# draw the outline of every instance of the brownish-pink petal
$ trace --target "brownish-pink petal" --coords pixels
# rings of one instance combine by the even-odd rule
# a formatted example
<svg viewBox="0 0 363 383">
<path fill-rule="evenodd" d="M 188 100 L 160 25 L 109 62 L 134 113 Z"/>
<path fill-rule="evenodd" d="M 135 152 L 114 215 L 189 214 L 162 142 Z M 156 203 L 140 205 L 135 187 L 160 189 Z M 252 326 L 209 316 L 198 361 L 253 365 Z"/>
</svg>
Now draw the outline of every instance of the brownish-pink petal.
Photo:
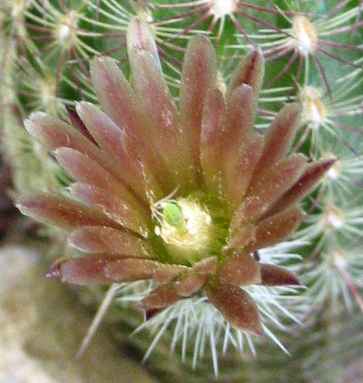
<svg viewBox="0 0 363 383">
<path fill-rule="evenodd" d="M 100 255 L 96 255 L 94 256 L 87 256 L 78 258 L 56 261 L 51 267 L 46 276 L 49 278 L 59 278 L 64 282 L 79 285 L 102 284 L 109 284 L 114 282 L 105 275 L 105 267 L 107 263 L 113 260 L 113 258 Z"/>
<path fill-rule="evenodd" d="M 218 262 L 217 257 L 213 256 L 214 257 L 209 257 L 195 263 L 193 266 L 192 270 L 199 273 L 203 274 L 207 274 L 210 275 L 215 273 L 217 269 L 217 264 Z"/>
<path fill-rule="evenodd" d="M 82 120 L 93 137 L 102 150 L 115 161 L 119 169 L 119 175 L 125 183 L 131 186 L 133 190 L 137 193 L 140 198 L 145 198 L 145 188 L 143 176 L 139 161 L 128 152 L 125 146 L 125 133 L 121 130 L 115 124 L 108 116 L 95 106 L 89 103 L 83 102 L 77 105 L 77 111 Z M 159 186 L 156 185 L 153 187 L 157 188 Z"/>
<path fill-rule="evenodd" d="M 170 191 L 174 190 L 178 184 L 181 188 L 184 182 L 191 182 L 192 172 L 190 175 L 192 165 L 190 153 L 186 145 L 185 138 L 182 131 L 184 127 L 180 126 L 177 117 L 176 109 L 159 68 L 148 52 L 139 50 L 129 52 L 133 70 L 133 82 L 140 107 L 143 111 L 145 116 L 144 122 L 145 126 L 151 133 L 151 140 L 148 145 L 153 145 L 163 162 L 165 170 L 159 168 L 159 172 L 166 175 L 162 178 L 165 184 L 170 181 L 168 186 Z"/>
<path fill-rule="evenodd" d="M 68 116 L 72 126 L 82 133 L 82 134 L 92 142 L 97 145 L 96 141 L 94 139 L 84 124 L 76 110 L 70 107 L 67 107 Z"/>
<path fill-rule="evenodd" d="M 247 84 L 252 87 L 254 96 L 257 97 L 261 88 L 263 80 L 264 72 L 264 60 L 262 52 L 260 49 L 255 49 L 250 52 L 241 62 L 232 75 L 230 83 L 228 87 L 227 96 L 228 99 L 234 89 L 238 87 L 242 84 Z"/>
<path fill-rule="evenodd" d="M 162 263 L 162 267 L 161 267 L 156 270 L 155 271 L 153 275 L 153 279 L 160 284 L 168 283 L 175 279 L 178 275 L 187 272 L 190 268 L 182 265 L 170 264 L 171 265 L 163 264 Z"/>
<path fill-rule="evenodd" d="M 242 213 L 240 210 L 237 214 L 243 213 L 242 214 L 245 220 L 254 221 L 263 215 L 273 203 L 274 203 L 297 181 L 303 172 L 306 165 L 306 160 L 304 156 L 300 155 L 292 155 L 292 156 L 279 162 L 272 166 L 252 180 L 251 184 L 248 190 L 247 195 L 242 205 Z"/>
<path fill-rule="evenodd" d="M 218 270 L 218 276 L 220 283 L 224 284 L 228 284 L 236 286 L 243 286 L 260 283 L 261 279 L 260 271 L 258 262 L 248 253 L 243 252 L 243 253 L 235 255 L 231 255 L 227 256 L 225 260 Z"/>
<path fill-rule="evenodd" d="M 154 310 L 163 309 L 177 302 L 180 298 L 173 283 L 165 284 L 160 286 L 155 289 L 147 296 L 143 299 L 140 306 L 147 312 Z"/>
<path fill-rule="evenodd" d="M 192 295 L 199 291 L 207 282 L 210 275 L 215 275 L 217 268 L 217 257 L 209 257 L 198 262 L 194 264 L 191 270 L 183 274 L 174 282 L 178 295 L 182 297 L 187 297 Z"/>
<path fill-rule="evenodd" d="M 90 207 L 88 207 L 78 202 L 62 196 L 43 193 L 40 193 L 35 195 L 22 197 L 17 202 L 17 206 L 22 213 L 42 222 L 55 225 L 66 230 L 73 229 L 82 226 L 110 226 L 116 228 L 121 227 L 97 209 Z"/>
<path fill-rule="evenodd" d="M 236 159 L 233 160 L 230 164 L 234 163 L 234 168 L 230 168 L 229 173 L 225 172 L 224 186 L 224 190 L 226 198 L 231 204 L 233 208 L 234 208 L 240 205 L 245 195 L 253 175 L 255 167 L 259 160 L 263 150 L 264 140 L 263 136 L 256 133 L 251 133 L 245 140 L 244 146 Z"/>
<path fill-rule="evenodd" d="M 232 223 L 230 230 L 230 238 L 228 242 L 227 247 L 231 249 L 241 250 L 249 244 L 255 241 L 256 229 L 254 225 L 249 223 L 243 224 L 239 224 L 234 226 L 238 221 Z"/>
<path fill-rule="evenodd" d="M 163 160 L 166 170 L 165 176 L 169 172 L 174 178 L 173 191 L 177 186 L 182 189 L 184 183 L 189 184 L 192 180 L 193 175 L 192 168 L 192 160 L 189 149 L 186 144 L 183 131 L 184 127 L 180 125 L 177 116 L 177 111 L 173 99 L 170 94 L 166 83 L 163 76 L 159 58 L 150 26 L 138 18 L 134 18 L 129 24 L 128 33 L 128 51 L 130 64 L 133 76 L 132 79 L 139 105 L 144 114 L 144 121 L 145 127 L 150 133 L 151 140 L 148 144 L 153 143 L 156 151 Z M 162 177 L 165 184 L 169 178 Z"/>
<path fill-rule="evenodd" d="M 143 133 L 138 118 L 137 103 L 132 89 L 122 73 L 114 59 L 107 57 L 96 57 L 91 63 L 90 71 L 92 82 L 103 111 L 107 113 L 117 125 L 120 129 L 124 129 L 128 135 L 137 141 L 141 139 L 140 133 Z"/>
<path fill-rule="evenodd" d="M 126 259 L 120 259 L 116 261 L 109 263 L 106 267 L 106 275 L 111 279 L 118 282 L 129 282 L 139 280 L 144 280 L 153 278 L 155 271 L 162 266 L 159 262 L 145 259 L 128 258 Z"/>
<path fill-rule="evenodd" d="M 155 178 L 160 181 L 156 174 L 152 174 L 151 169 L 159 169 L 161 166 L 158 154 L 153 151 L 153 147 L 149 144 L 152 140 L 152 132 L 149 132 L 141 118 L 137 99 L 136 98 L 134 92 L 113 59 L 106 57 L 96 57 L 91 64 L 91 76 L 93 85 L 100 103 L 104 112 L 108 114 L 120 129 L 126 132 L 125 146 L 129 154 L 134 158 L 142 159 L 147 180 Z"/>
<path fill-rule="evenodd" d="M 203 175 L 204 180 L 208 188 L 215 191 L 220 189 L 222 164 L 221 165 L 222 149 L 222 132 L 224 117 L 225 106 L 223 96 L 219 89 L 213 88 L 208 92 L 203 111 L 201 135 L 200 158 Z"/>
<path fill-rule="evenodd" d="M 164 310 L 162 309 L 146 309 L 145 312 L 145 320 L 147 321 L 151 319 L 157 315 Z M 142 308 L 144 307 L 140 306 L 141 309 L 144 309 Z"/>
<path fill-rule="evenodd" d="M 75 183 L 70 186 L 71 193 L 74 197 L 80 200 L 89 206 L 95 206 L 108 217 L 121 226 L 137 233 L 147 238 L 148 229 L 146 221 L 136 210 L 132 208 L 126 203 L 115 195 L 107 192 L 106 190 L 95 186 L 83 183 Z"/>
<path fill-rule="evenodd" d="M 223 315 L 225 319 L 237 328 L 251 333 L 255 335 L 262 335 L 263 331 L 257 307 L 252 299 L 247 292 L 236 286 L 228 284 L 209 284 L 206 288 L 206 292 L 209 300 Z"/>
<path fill-rule="evenodd" d="M 147 242 L 129 233 L 104 226 L 86 226 L 73 231 L 68 238 L 68 242 L 71 246 L 76 248 L 81 251 L 89 253 L 103 253 L 125 257 L 135 257 L 148 258 L 152 256 L 151 249 Z"/>
<path fill-rule="evenodd" d="M 286 193 L 282 195 L 280 199 L 276 202 L 269 213 L 275 213 L 279 211 L 283 210 L 289 206 L 294 204 L 303 198 L 308 194 L 316 187 L 330 167 L 335 163 L 336 159 L 328 159 L 315 162 L 309 165 L 301 176 Z"/>
<path fill-rule="evenodd" d="M 269 286 L 292 285 L 300 285 L 299 281 L 295 274 L 282 267 L 277 266 L 269 264 L 260 263 L 261 277 L 261 284 Z"/>
<path fill-rule="evenodd" d="M 296 230 L 302 220 L 304 215 L 300 208 L 296 206 L 293 207 L 271 216 L 264 219 L 257 224 L 255 240 L 247 249 L 251 252 L 266 247 L 274 245 L 282 241 Z"/>
<path fill-rule="evenodd" d="M 57 149 L 54 153 L 56 158 L 59 163 L 67 172 L 70 175 L 75 179 L 81 182 L 96 186 L 105 190 L 109 193 L 117 195 L 121 199 L 130 204 L 136 206 L 140 209 L 139 203 L 137 202 L 135 198 L 125 186 L 116 179 L 106 170 L 87 156 L 77 151 L 70 148 L 63 147 Z"/>
<path fill-rule="evenodd" d="M 234 178 L 236 174 L 236 169 L 240 163 L 242 151 L 246 151 L 246 147 L 253 125 L 255 112 L 253 95 L 251 87 L 244 84 L 234 90 L 227 105 L 225 123 L 223 134 L 223 156 L 222 158 L 224 170 L 224 184 L 228 186 L 230 180 Z"/>
<path fill-rule="evenodd" d="M 262 170 L 272 165 L 280 160 L 287 155 L 290 145 L 295 135 L 300 123 L 300 114 L 301 108 L 298 103 L 293 103 L 287 105 L 281 110 L 272 123 L 265 137 L 265 144 L 263 153 L 259 162 L 257 171 Z"/>
<path fill-rule="evenodd" d="M 87 156 L 105 169 L 117 179 L 119 176 L 120 170 L 110 158 L 88 139 L 84 135 L 60 120 L 47 115 L 43 113 L 33 113 L 28 120 L 25 121 L 26 128 L 30 134 L 38 140 L 50 150 L 55 150 L 62 147 L 73 149 Z"/>
<path fill-rule="evenodd" d="M 225 132 L 226 148 L 233 150 L 234 154 L 238 152 L 245 138 L 250 133 L 253 126 L 255 114 L 254 99 L 252 89 L 248 84 L 242 84 L 234 90 L 226 106 L 226 111 Z"/>
<path fill-rule="evenodd" d="M 102 167 L 85 155 L 70 148 L 60 148 L 55 151 L 55 155 L 60 165 L 74 178 L 82 183 L 94 186 L 98 189 L 106 191 L 108 196 L 114 200 L 116 197 L 136 213 L 146 221 L 148 217 L 147 205 L 137 199 L 133 193 L 122 183 L 118 181 L 115 177 Z"/>
<path fill-rule="evenodd" d="M 67 147 L 72 148 L 87 154 L 92 158 L 97 159 L 101 158 L 98 148 L 86 137 L 81 133 L 62 121 L 58 119 L 41 112 L 37 112 L 30 115 L 29 119 L 25 120 L 25 126 L 29 134 L 30 134 L 49 149 L 54 150 L 60 147 Z"/>
<path fill-rule="evenodd" d="M 175 282 L 175 286 L 178 296 L 183 297 L 188 297 L 194 294 L 200 290 L 206 283 L 208 279 L 208 275 L 206 274 L 199 273 L 191 271 L 184 275 L 179 278 L 179 280 Z"/>
<path fill-rule="evenodd" d="M 188 45 L 183 64 L 182 81 L 180 96 L 181 121 L 184 127 L 187 145 L 191 150 L 193 161 L 198 170 L 200 164 L 200 143 L 202 115 L 203 108 L 208 90 L 215 87 L 216 81 L 216 57 L 214 49 L 210 42 L 206 37 L 200 36 L 196 36 L 191 39 Z"/>
<path fill-rule="evenodd" d="M 155 42 L 155 39 L 150 28 L 149 24 L 144 22 L 138 17 L 134 17 L 130 22 L 128 27 L 127 38 L 128 51 L 135 50 L 142 50 L 148 52 L 151 56 L 159 68 L 161 69 L 161 65 L 158 52 L 157 46 Z"/>
<path fill-rule="evenodd" d="M 106 275 L 111 279 L 118 282 L 124 282 L 149 279 L 153 279 L 160 283 L 165 283 L 176 277 L 180 273 L 189 269 L 180 265 L 170 265 L 147 259 L 128 258 L 126 259 L 120 259 L 109 263 L 106 267 Z"/>
</svg>

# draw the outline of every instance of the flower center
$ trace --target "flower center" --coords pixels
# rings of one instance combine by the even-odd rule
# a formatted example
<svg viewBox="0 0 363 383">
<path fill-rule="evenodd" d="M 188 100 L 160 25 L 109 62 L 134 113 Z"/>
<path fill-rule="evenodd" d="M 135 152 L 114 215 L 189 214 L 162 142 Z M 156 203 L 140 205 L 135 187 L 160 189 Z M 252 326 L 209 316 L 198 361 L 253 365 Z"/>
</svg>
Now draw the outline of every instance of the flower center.
<svg viewBox="0 0 363 383">
<path fill-rule="evenodd" d="M 205 256 L 209 249 L 213 240 L 213 234 L 214 228 L 211 216 L 207 210 L 196 201 L 184 198 L 174 200 L 170 199 L 157 202 L 153 209 L 153 214 L 157 222 L 155 229 L 155 233 L 162 238 L 170 254 L 179 261 L 185 261 L 192 262 Z"/>
<path fill-rule="evenodd" d="M 315 27 L 309 19 L 304 16 L 294 16 L 292 23 L 292 33 L 293 37 L 291 40 L 291 44 L 304 56 L 314 53 L 318 47 L 318 34 Z"/>
<path fill-rule="evenodd" d="M 320 91 L 313 87 L 309 86 L 305 86 L 300 92 L 300 98 L 303 110 L 302 114 L 304 122 L 310 124 L 311 128 L 316 129 L 323 125 L 326 119 L 328 114 L 327 109 L 322 100 Z"/>
</svg>

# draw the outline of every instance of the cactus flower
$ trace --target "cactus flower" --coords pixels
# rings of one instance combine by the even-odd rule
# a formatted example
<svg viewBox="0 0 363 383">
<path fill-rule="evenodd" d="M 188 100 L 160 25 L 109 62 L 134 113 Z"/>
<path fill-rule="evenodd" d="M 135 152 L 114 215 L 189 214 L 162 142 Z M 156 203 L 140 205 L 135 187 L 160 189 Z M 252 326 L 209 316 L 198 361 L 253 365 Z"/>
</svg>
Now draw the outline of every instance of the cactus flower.
<svg viewBox="0 0 363 383">
<path fill-rule="evenodd" d="M 261 262 L 254 254 L 258 250 L 281 242 L 297 228 L 304 216 L 298 202 L 313 189 L 335 160 L 308 162 L 303 155 L 290 152 L 290 145 L 299 126 L 300 109 L 296 103 L 286 105 L 277 116 L 264 137 L 254 130 L 257 101 L 263 78 L 263 56 L 259 50 L 253 50 L 236 69 L 228 85 L 222 85 L 218 75 L 215 51 L 207 38 L 198 36 L 190 40 L 184 60 L 178 106 L 171 96 L 163 76 L 157 48 L 148 26 L 135 17 L 130 24 L 128 34 L 128 52 L 132 75 L 129 83 L 114 61 L 106 57 L 96 57 L 91 65 L 91 78 L 101 107 L 84 102 L 78 103 L 70 124 L 42 113 L 33 113 L 26 122 L 27 131 L 51 152 L 74 181 L 64 195 L 44 193 L 19 197 L 18 207 L 24 214 L 67 231 L 69 245 L 84 254 L 79 257 L 61 259 L 51 266 L 48 276 L 59 278 L 64 282 L 81 285 L 154 280 L 155 288 L 140 303 L 148 315 L 154 314 L 181 300 L 198 294 L 206 296 L 209 304 L 214 305 L 231 325 L 253 334 L 262 334 L 258 307 L 244 288 L 253 284 L 270 286 L 299 284 L 297 277 L 285 268 Z"/>
</svg>

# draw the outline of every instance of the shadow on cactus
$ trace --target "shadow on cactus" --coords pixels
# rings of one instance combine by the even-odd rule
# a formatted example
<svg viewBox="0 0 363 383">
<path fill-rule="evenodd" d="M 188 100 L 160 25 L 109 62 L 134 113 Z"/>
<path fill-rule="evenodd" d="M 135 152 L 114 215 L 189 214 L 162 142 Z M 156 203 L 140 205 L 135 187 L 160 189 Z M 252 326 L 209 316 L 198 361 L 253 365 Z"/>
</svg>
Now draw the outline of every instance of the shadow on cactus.
<svg viewBox="0 0 363 383">
<path fill-rule="evenodd" d="M 73 126 L 42 113 L 33 113 L 26 122 L 28 132 L 54 154 L 58 162 L 75 181 L 63 195 L 43 194 L 24 196 L 18 200 L 18 207 L 23 213 L 43 222 L 62 228 L 68 233 L 68 244 L 86 255 L 73 258 L 62 258 L 51 267 L 48 275 L 76 285 L 127 283 L 151 279 L 154 288 L 137 303 L 146 313 L 147 322 L 163 315 L 179 304 L 202 306 L 208 314 L 223 315 L 225 324 L 245 334 L 262 335 L 265 329 L 256 302 L 258 294 L 248 294 L 252 286 L 290 286 L 299 284 L 297 277 L 290 271 L 274 264 L 261 262 L 256 252 L 260 249 L 278 244 L 295 231 L 303 216 L 297 203 L 312 190 L 334 162 L 330 159 L 311 163 L 302 155 L 288 152 L 299 123 L 299 107 L 295 104 L 286 105 L 277 116 L 264 137 L 253 130 L 257 100 L 263 77 L 263 57 L 258 50 L 251 52 L 236 69 L 227 87 L 218 79 L 215 53 L 208 39 L 197 36 L 190 41 L 184 61 L 178 110 L 169 93 L 163 77 L 155 43 L 147 25 L 135 18 L 130 24 L 128 35 L 128 50 L 132 73 L 132 87 L 126 80 L 114 61 L 106 57 L 96 58 L 91 65 L 92 80 L 102 109 L 88 103 L 80 102 L 71 118 Z"/>
</svg>

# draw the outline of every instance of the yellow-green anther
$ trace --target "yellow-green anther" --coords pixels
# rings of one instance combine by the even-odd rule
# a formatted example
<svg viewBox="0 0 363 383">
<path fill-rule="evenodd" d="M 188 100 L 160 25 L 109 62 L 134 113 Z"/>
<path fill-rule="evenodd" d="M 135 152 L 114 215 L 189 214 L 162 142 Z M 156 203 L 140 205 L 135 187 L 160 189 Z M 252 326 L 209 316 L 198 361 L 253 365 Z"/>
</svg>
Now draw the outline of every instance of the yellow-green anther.
<svg viewBox="0 0 363 383">
<path fill-rule="evenodd" d="M 182 211 L 181 207 L 175 202 L 166 202 L 163 207 L 163 217 L 166 223 L 174 227 L 179 230 L 185 229 L 185 222 Z"/>
</svg>

